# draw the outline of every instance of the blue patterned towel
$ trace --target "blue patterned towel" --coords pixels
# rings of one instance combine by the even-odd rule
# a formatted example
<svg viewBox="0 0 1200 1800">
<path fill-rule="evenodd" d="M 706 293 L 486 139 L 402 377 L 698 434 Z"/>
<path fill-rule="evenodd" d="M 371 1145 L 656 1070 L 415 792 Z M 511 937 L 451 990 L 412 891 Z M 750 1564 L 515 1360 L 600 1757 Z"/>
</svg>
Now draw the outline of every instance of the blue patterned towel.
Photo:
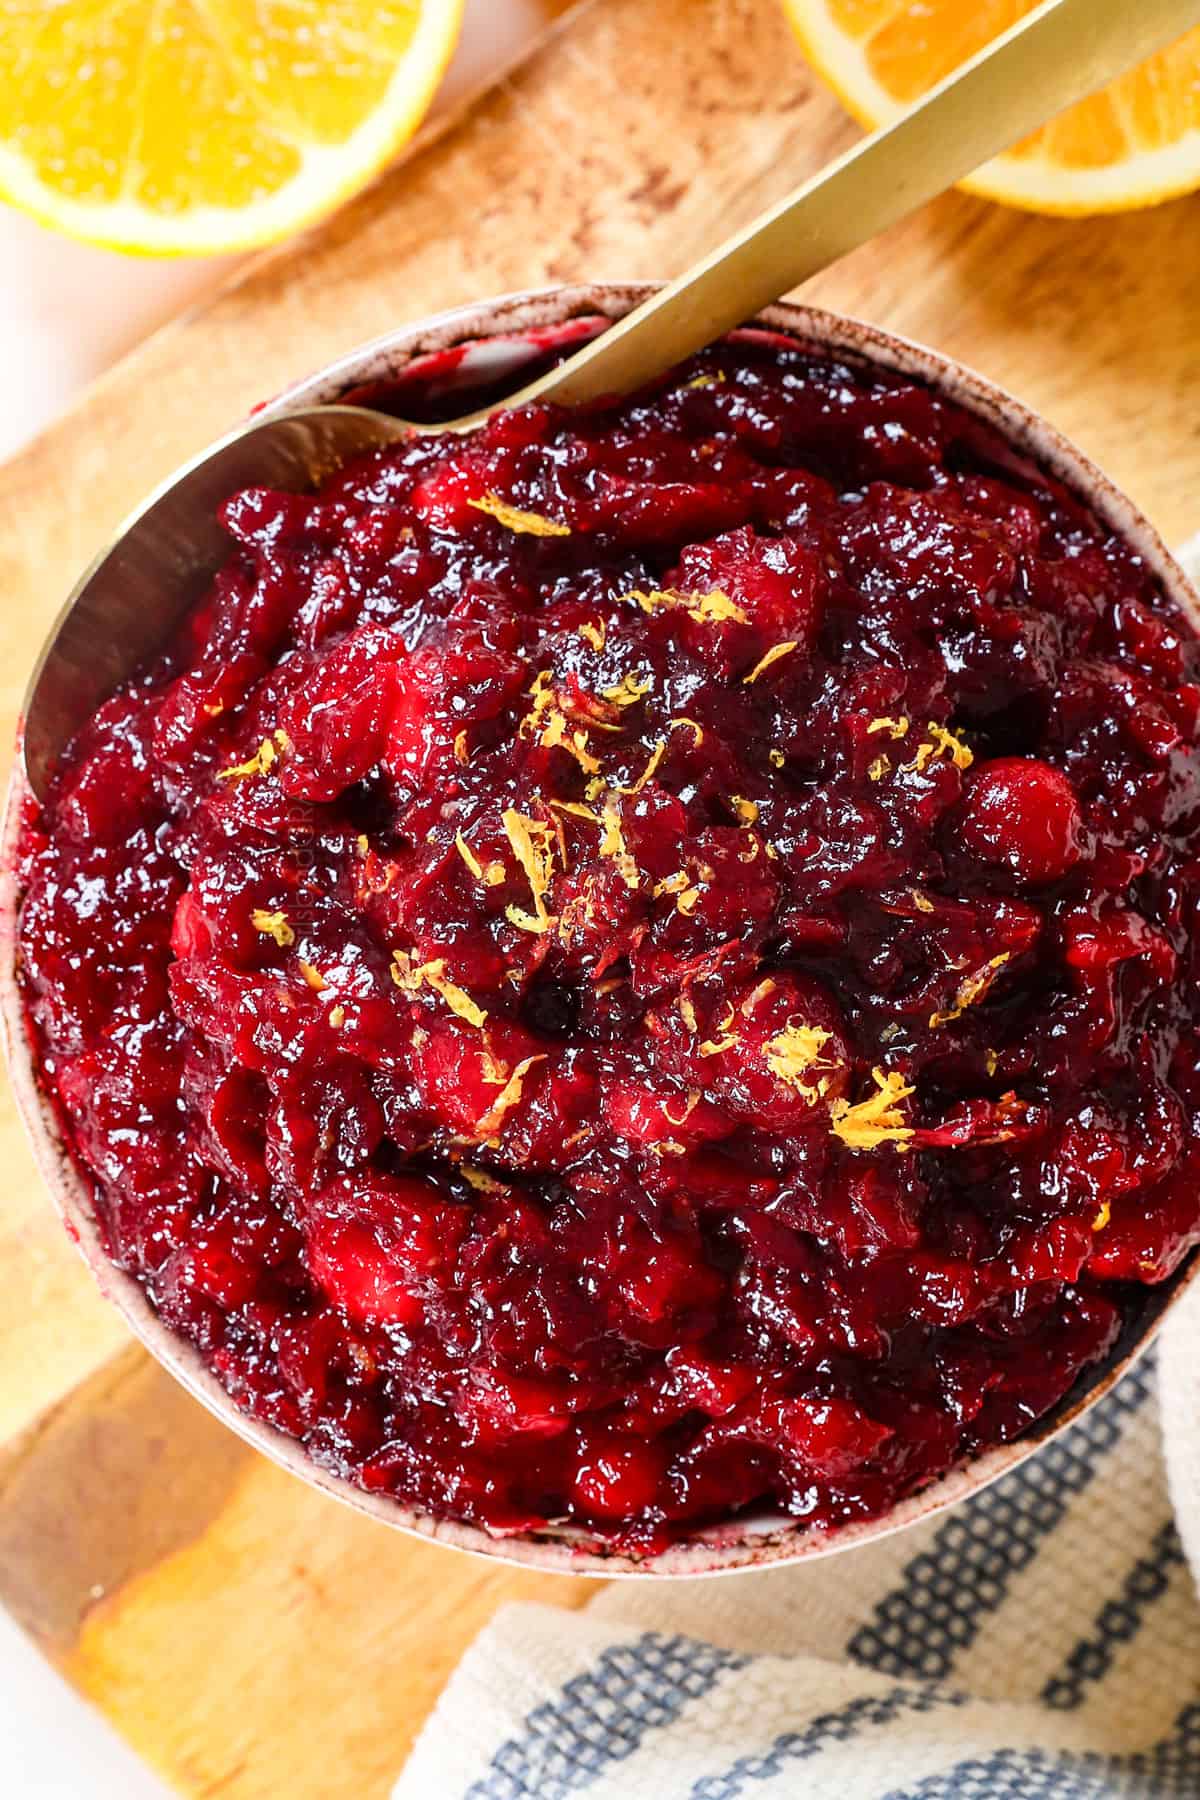
<svg viewBox="0 0 1200 1800">
<path fill-rule="evenodd" d="M 455 1672 L 394 1791 L 397 1800 L 827 1800 L 1200 1800 L 1200 1611 L 1190 1565 L 1200 1569 L 1200 1288 L 1191 1293 L 1151 1354 L 1090 1414 L 975 1499 L 882 1542 L 804 1566 L 705 1580 L 613 1583 L 580 1613 L 533 1605 L 506 1607 L 480 1636 Z"/>
</svg>

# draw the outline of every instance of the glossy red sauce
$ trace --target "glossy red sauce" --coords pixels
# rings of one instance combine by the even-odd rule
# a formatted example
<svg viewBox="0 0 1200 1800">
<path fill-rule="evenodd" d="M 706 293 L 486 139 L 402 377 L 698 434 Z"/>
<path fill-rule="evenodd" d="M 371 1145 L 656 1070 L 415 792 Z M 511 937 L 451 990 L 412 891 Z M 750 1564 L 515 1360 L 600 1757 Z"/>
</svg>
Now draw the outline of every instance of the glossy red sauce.
<svg viewBox="0 0 1200 1800">
<path fill-rule="evenodd" d="M 753 1506 L 822 1526 L 876 1514 L 977 1447 L 1013 1438 L 1053 1405 L 1200 1235 L 1197 1143 L 1198 645 L 1135 553 L 974 419 L 915 384 L 746 339 L 700 357 L 648 397 L 584 416 L 538 408 L 499 417 L 477 438 L 427 438 L 351 466 L 315 500 L 250 490 L 227 503 L 231 561 L 168 655 L 108 703 L 70 749 L 50 803 L 24 829 L 21 969 L 45 1082 L 60 1107 L 115 1262 L 136 1276 L 169 1326 L 195 1344 L 239 1406 L 300 1439 L 319 1464 L 405 1502 L 504 1532 L 567 1520 L 636 1554 Z"/>
</svg>

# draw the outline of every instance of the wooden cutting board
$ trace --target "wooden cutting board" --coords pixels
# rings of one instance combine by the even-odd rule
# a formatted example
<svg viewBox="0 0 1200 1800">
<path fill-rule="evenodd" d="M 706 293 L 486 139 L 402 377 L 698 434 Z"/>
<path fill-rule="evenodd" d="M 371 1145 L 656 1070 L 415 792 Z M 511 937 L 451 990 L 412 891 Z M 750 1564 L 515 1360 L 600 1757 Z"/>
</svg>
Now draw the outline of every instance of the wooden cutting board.
<svg viewBox="0 0 1200 1800">
<path fill-rule="evenodd" d="M 66 1675 L 183 1794 L 301 1800 L 380 1800 L 458 1654 L 500 1603 L 530 1598 L 582 1605 L 587 1583 L 511 1571 L 395 1535 L 316 1496 L 243 1447 L 152 1365 L 97 1296 L 51 1215 L 6 1095 L 0 1119 L 0 1596 Z M 772 0 L 585 0 L 568 11 L 520 68 L 439 130 L 334 221 L 252 264 L 213 299 L 157 334 L 89 391 L 68 415 L 0 472 L 0 560 L 5 584 L 0 739 L 7 744 L 32 656 L 65 589 L 108 530 L 159 476 L 297 375 L 398 322 L 474 297 L 541 282 L 670 274 L 848 142 L 853 129 L 807 71 Z M 1076 436 L 1175 541 L 1200 525 L 1200 198 L 1112 221 L 1043 221 L 952 194 L 809 285 L 809 296 L 907 332 L 984 369 Z"/>
</svg>

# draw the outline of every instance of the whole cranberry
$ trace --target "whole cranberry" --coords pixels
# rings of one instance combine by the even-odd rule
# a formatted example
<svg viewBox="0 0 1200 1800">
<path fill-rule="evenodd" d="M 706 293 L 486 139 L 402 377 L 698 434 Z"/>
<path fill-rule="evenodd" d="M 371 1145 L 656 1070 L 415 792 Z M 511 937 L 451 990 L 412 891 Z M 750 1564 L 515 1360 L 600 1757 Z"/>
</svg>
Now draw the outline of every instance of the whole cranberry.
<svg viewBox="0 0 1200 1800">
<path fill-rule="evenodd" d="M 575 1498 L 589 1512 L 601 1518 L 630 1518 L 653 1505 L 665 1473 L 665 1459 L 660 1445 L 647 1442 L 626 1443 L 597 1436 L 581 1443 L 574 1485 Z"/>
<path fill-rule="evenodd" d="M 1036 884 L 1060 879 L 1077 861 L 1081 853 L 1082 825 L 1077 797 L 1068 777 L 1044 761 L 1023 757 L 1004 757 L 982 764 L 969 779 L 957 823 L 959 841 L 971 856 L 991 867 L 1008 867 L 1022 882 Z"/>
</svg>

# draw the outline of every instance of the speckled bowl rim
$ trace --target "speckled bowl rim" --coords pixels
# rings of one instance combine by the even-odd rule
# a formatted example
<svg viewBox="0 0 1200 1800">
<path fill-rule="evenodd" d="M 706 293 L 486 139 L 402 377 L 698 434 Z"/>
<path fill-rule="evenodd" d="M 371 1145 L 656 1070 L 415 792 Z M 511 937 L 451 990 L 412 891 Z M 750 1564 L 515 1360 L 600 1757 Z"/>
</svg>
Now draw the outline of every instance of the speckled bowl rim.
<svg viewBox="0 0 1200 1800">
<path fill-rule="evenodd" d="M 702 1531 L 646 1560 L 579 1546 L 579 1535 L 567 1527 L 495 1537 L 472 1524 L 429 1516 L 386 1495 L 367 1493 L 314 1463 L 296 1440 L 240 1412 L 193 1347 L 162 1324 L 138 1282 L 113 1266 L 105 1254 L 88 1190 L 62 1135 L 54 1107 L 42 1090 L 16 978 L 16 918 L 20 902 L 13 853 L 26 789 L 18 768 L 10 783 L 0 847 L 0 1023 L 16 1098 L 54 1204 L 101 1288 L 153 1356 L 196 1398 L 241 1438 L 309 1485 L 390 1528 L 472 1553 L 542 1570 L 606 1577 L 691 1577 L 781 1566 L 870 1544 L 954 1506 L 1019 1464 L 1098 1402 L 1145 1349 L 1200 1267 L 1200 1252 L 1194 1252 L 1166 1283 L 1147 1291 L 1141 1311 L 1106 1358 L 1085 1373 L 1064 1400 L 1022 1438 L 967 1460 L 878 1518 L 818 1532 L 778 1516 L 742 1517 Z M 1141 511 L 1061 433 L 1016 399 L 968 368 L 875 326 L 803 305 L 779 304 L 762 313 L 755 323 L 848 359 L 912 375 L 1001 430 L 1008 442 L 1060 478 L 1133 545 L 1200 630 L 1200 598 Z M 484 354 L 519 363 L 572 321 L 620 316 L 653 289 L 649 283 L 602 283 L 514 293 L 451 310 L 395 330 L 351 351 L 278 395 L 257 416 L 271 417 L 298 405 L 331 401 L 375 383 L 403 377 L 421 359 L 463 346 L 489 346 Z"/>
</svg>

